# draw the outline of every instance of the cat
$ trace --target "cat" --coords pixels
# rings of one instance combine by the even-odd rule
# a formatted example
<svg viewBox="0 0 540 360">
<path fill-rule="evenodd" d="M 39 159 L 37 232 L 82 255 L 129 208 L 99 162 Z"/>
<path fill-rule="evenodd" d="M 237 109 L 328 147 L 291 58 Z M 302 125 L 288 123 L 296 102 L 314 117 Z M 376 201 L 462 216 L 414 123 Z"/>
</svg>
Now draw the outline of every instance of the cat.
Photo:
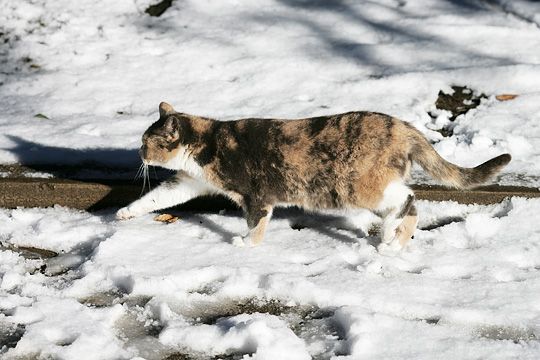
<svg viewBox="0 0 540 360">
<path fill-rule="evenodd" d="M 160 103 L 159 108 L 160 119 L 151 125 L 143 135 L 140 155 L 145 165 L 159 166 L 177 171 L 176 175 L 117 213 L 117 219 L 126 219 L 183 203 L 202 195 L 223 194 L 243 208 L 249 230 L 248 236 L 232 238 L 234 244 L 239 246 L 260 244 L 274 207 L 295 205 L 309 210 L 326 209 L 369 209 L 382 218 L 381 244 L 398 249 L 406 245 L 416 229 L 417 221 L 414 192 L 405 184 L 413 162 L 417 163 L 431 176 L 446 185 L 460 189 L 467 189 L 484 183 L 512 160 L 509 154 L 500 155 L 474 168 L 463 168 L 446 161 L 434 149 L 422 133 L 410 124 L 384 114 L 371 112 L 354 112 L 296 120 L 261 119 L 254 118 L 231 121 L 219 121 L 177 112 L 168 103 Z"/>
</svg>

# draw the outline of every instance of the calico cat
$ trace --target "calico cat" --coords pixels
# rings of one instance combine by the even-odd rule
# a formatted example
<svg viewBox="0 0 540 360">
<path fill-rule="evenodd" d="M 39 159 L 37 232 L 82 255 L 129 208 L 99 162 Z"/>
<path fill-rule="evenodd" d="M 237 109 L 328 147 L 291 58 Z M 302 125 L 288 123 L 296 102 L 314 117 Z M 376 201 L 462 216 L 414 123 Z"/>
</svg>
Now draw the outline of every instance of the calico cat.
<svg viewBox="0 0 540 360">
<path fill-rule="evenodd" d="M 369 209 L 383 218 L 381 233 L 382 244 L 398 248 L 404 246 L 413 235 L 417 222 L 413 191 L 404 183 L 409 175 L 412 162 L 416 162 L 432 177 L 451 187 L 466 189 L 483 183 L 492 177 L 512 159 L 509 154 L 500 155 L 474 168 L 463 168 L 446 161 L 436 152 L 422 133 L 409 124 L 384 114 L 369 112 L 355 112 L 297 120 L 251 119 L 224 122 L 177 112 L 168 103 L 160 103 L 159 108 L 160 119 L 146 130 L 142 138 L 141 157 L 145 165 L 159 166 L 178 171 L 175 176 L 131 204 L 117 212 L 117 219 L 126 219 L 182 203 L 201 195 L 222 194 L 230 198 L 244 210 L 250 234 L 243 238 L 236 237 L 233 241 L 237 246 L 260 244 L 274 207 L 293 205 L 312 210 L 323 209 Z"/>
</svg>

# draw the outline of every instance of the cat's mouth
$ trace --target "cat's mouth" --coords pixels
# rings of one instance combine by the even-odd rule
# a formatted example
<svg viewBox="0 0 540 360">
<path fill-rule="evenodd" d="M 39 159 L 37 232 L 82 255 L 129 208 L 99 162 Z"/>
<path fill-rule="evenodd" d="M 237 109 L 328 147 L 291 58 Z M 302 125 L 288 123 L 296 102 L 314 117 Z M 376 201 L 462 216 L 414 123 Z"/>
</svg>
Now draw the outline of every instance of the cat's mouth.
<svg viewBox="0 0 540 360">
<path fill-rule="evenodd" d="M 165 167 L 164 164 L 158 161 L 143 159 L 142 161 L 142 165 L 145 167 L 151 166 L 164 167 Z"/>
<path fill-rule="evenodd" d="M 153 156 L 152 155 L 153 159 L 148 158 L 148 153 L 140 149 L 139 151 L 139 155 L 141 159 L 143 166 L 155 166 L 164 167 L 167 162 L 169 162 L 165 159 L 162 159 L 158 156 Z"/>
<path fill-rule="evenodd" d="M 141 158 L 143 166 L 152 166 L 165 167 L 167 163 L 159 160 L 152 159 L 145 159 Z"/>
<path fill-rule="evenodd" d="M 156 160 L 142 159 L 142 165 L 143 167 L 154 166 L 172 170 L 179 170 L 178 168 L 173 165 L 170 161 L 164 162 Z"/>
</svg>

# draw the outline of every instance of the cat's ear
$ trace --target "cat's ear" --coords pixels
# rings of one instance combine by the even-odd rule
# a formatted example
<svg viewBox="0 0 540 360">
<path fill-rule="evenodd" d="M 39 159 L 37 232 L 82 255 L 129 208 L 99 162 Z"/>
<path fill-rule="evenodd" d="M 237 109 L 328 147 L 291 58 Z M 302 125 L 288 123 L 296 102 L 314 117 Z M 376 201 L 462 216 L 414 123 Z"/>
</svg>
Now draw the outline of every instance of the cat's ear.
<svg viewBox="0 0 540 360">
<path fill-rule="evenodd" d="M 159 105 L 159 110 L 160 118 L 166 117 L 167 115 L 174 114 L 175 112 L 174 108 L 169 104 L 165 102 L 161 102 Z"/>
<path fill-rule="evenodd" d="M 171 117 L 167 117 L 164 123 L 163 127 L 164 133 L 165 131 L 165 136 L 168 141 L 175 141 L 179 136 L 178 121 L 179 120 L 174 117 L 170 116 Z"/>
</svg>

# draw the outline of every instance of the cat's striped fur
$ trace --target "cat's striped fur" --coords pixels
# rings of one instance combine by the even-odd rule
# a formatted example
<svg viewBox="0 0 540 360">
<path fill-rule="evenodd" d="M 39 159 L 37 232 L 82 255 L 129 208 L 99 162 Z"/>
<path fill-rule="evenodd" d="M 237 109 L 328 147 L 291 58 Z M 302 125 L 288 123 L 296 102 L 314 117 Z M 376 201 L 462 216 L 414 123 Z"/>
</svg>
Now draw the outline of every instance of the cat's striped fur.
<svg viewBox="0 0 540 360">
<path fill-rule="evenodd" d="M 403 182 L 408 178 L 412 162 L 416 162 L 434 178 L 449 186 L 465 189 L 484 183 L 511 160 L 510 154 L 503 154 L 474 168 L 464 168 L 445 161 L 433 148 L 424 136 L 410 124 L 380 113 L 366 112 L 354 112 L 299 120 L 251 119 L 224 122 L 176 112 L 169 104 L 160 103 L 160 119 L 145 132 L 140 155 L 146 164 L 178 170 L 177 176 L 117 213 L 119 218 L 127 218 L 182 203 L 196 196 L 219 193 L 229 197 L 244 209 L 250 232 L 244 242 L 254 245 L 262 241 L 273 207 L 279 205 L 295 205 L 308 209 L 369 209 L 383 217 L 382 243 L 402 246 L 410 239 L 416 226 L 416 212 L 413 193 Z"/>
</svg>

